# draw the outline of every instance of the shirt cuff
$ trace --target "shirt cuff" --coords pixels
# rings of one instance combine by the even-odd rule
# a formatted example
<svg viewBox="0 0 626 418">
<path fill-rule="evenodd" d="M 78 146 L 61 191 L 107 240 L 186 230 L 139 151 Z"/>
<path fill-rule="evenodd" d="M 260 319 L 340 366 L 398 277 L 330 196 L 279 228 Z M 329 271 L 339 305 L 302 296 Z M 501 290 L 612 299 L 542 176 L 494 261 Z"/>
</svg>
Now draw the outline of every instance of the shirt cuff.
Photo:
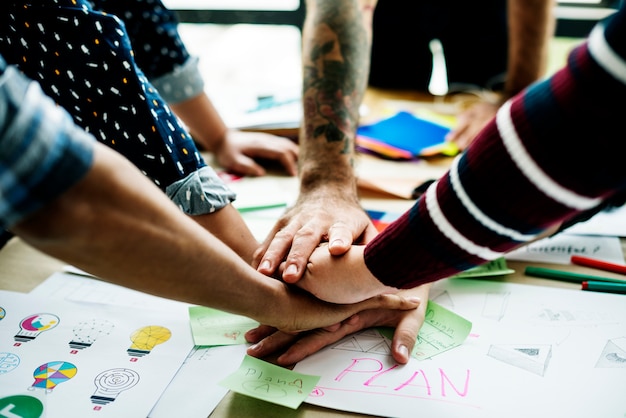
<svg viewBox="0 0 626 418">
<path fill-rule="evenodd" d="M 234 201 L 236 197 L 235 193 L 227 187 L 211 167 L 206 166 L 197 170 L 185 178 L 170 185 L 166 188 L 166 194 L 183 212 L 189 215 L 199 215 L 211 213 L 221 209 Z"/>
<path fill-rule="evenodd" d="M 159 92 L 165 101 L 170 104 L 175 104 L 197 96 L 204 91 L 204 81 L 199 70 L 199 59 L 196 57 L 190 57 L 185 63 L 180 66 L 175 67 L 173 71 L 162 76 L 150 80 L 153 85 Z"/>
</svg>

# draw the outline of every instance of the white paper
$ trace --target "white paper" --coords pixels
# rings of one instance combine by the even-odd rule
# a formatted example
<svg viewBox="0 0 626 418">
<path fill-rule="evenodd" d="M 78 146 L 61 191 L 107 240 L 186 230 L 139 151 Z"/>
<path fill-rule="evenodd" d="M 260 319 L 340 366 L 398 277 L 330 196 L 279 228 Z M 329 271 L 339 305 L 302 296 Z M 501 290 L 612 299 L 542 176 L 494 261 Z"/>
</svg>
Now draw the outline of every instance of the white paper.
<svg viewBox="0 0 626 418">
<path fill-rule="evenodd" d="M 189 304 L 152 295 L 102 281 L 94 277 L 66 272 L 58 272 L 53 274 L 30 292 L 31 295 L 52 298 L 58 298 L 78 303 L 111 305 L 169 311 L 188 317 L 188 310 Z M 81 271 L 68 266 L 68 271 Z"/>
<path fill-rule="evenodd" d="M 224 347 L 194 347 L 182 365 L 174 378 L 169 384 L 149 416 L 154 418 L 178 416 L 188 418 L 207 418 L 228 391 L 216 383 L 236 370 L 245 354 L 248 345 Z M 92 303 L 111 303 L 128 307 L 135 306 L 148 307 L 166 312 L 176 312 L 185 318 L 186 329 L 190 329 L 188 311 L 189 304 L 157 297 L 84 276 L 66 273 L 55 273 L 33 290 L 30 295 L 47 295 L 51 298 L 59 298 L 72 301 L 88 300 Z M 76 271 L 72 267 L 69 271 Z"/>
<path fill-rule="evenodd" d="M 571 264 L 571 256 L 576 255 L 590 257 L 620 264 L 624 264 L 624 257 L 619 237 L 593 236 L 575 235 L 567 233 L 561 233 L 552 237 L 546 238 L 535 242 L 504 255 L 507 260 L 516 260 L 534 262 L 539 262 L 561 264 Z"/>
<path fill-rule="evenodd" d="M 420 361 L 413 359 L 405 366 L 397 365 L 380 345 L 358 345 L 359 336 L 351 336 L 297 364 L 293 370 L 322 376 L 318 386 L 306 401 L 311 404 L 348 411 L 390 417 L 552 417 L 561 416 L 571 418 L 623 416 L 626 411 L 626 399 L 623 395 L 626 379 L 626 297 L 619 295 L 465 279 L 452 279 L 436 282 L 431 292 L 431 299 L 473 322 L 472 332 L 464 344 L 429 360 Z M 354 339 L 353 344 L 345 344 L 348 339 Z"/>
<path fill-rule="evenodd" d="M 236 371 L 245 355 L 248 345 L 234 345 L 232 346 L 210 347 L 195 347 L 174 379 L 149 416 L 151 418 L 170 418 L 175 416 L 187 418 L 207 418 L 227 393 L 229 390 L 217 383 Z"/>
<path fill-rule="evenodd" d="M 0 398 L 15 395 L 37 396 L 44 399 L 45 409 L 44 413 L 47 418 L 122 417 L 140 417 L 148 414 L 185 360 L 193 345 L 187 317 L 170 311 L 157 311 L 96 304 L 78 304 L 51 297 L 44 298 L 28 294 L 0 291 L 0 305 L 6 314 L 0 322 L 0 351 L 2 358 L 0 365 Z M 14 359 L 9 368 L 5 368 L 8 359 Z"/>
<path fill-rule="evenodd" d="M 626 205 L 613 210 L 600 212 L 587 221 L 576 224 L 566 230 L 567 234 L 594 235 L 615 236 L 622 237 L 626 237 Z"/>
</svg>

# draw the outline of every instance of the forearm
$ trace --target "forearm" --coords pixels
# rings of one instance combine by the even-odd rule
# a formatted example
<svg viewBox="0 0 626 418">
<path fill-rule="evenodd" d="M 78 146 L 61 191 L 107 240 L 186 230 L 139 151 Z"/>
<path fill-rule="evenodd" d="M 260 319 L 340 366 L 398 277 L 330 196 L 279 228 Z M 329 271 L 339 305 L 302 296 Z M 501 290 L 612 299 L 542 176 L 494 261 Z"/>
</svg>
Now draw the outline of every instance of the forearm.
<svg viewBox="0 0 626 418">
<path fill-rule="evenodd" d="M 268 319 L 263 310 L 271 311 L 270 301 L 277 302 L 282 285 L 257 273 L 225 245 L 183 214 L 155 187 L 121 157 L 102 146 L 97 146 L 93 168 L 82 181 L 44 208 L 12 228 L 18 235 L 37 248 L 111 282 L 156 295 L 209 306 L 253 317 Z"/>
<path fill-rule="evenodd" d="M 549 49 L 549 42 L 555 30 L 554 0 L 508 0 L 509 49 L 508 56 L 508 70 L 504 93 L 505 100 L 515 95 L 532 83 L 538 80 L 545 74 Z"/>
<path fill-rule="evenodd" d="M 228 129 L 226 125 L 207 95 L 204 92 L 200 94 L 180 102 L 170 104 L 171 108 L 178 117 L 182 120 L 189 130 L 193 137 L 201 146 L 205 150 L 209 152 L 213 152 L 222 145 L 226 138 L 226 133 Z"/>
<path fill-rule="evenodd" d="M 359 116 L 359 108 L 366 88 L 369 65 L 371 38 L 371 18 L 375 1 L 348 0 L 342 1 L 308 0 L 307 5 L 307 15 L 303 31 L 303 91 L 304 119 L 300 140 L 300 165 L 301 191 L 305 193 L 323 184 L 331 184 L 356 196 L 355 178 L 353 170 L 354 142 Z"/>
</svg>

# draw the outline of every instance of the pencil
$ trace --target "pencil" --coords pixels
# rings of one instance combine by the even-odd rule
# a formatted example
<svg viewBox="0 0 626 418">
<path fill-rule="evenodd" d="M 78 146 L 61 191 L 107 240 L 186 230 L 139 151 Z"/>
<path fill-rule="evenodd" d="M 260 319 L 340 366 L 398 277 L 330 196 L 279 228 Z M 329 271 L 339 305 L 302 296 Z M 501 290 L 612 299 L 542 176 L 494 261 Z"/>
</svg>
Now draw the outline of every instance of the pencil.
<svg viewBox="0 0 626 418">
<path fill-rule="evenodd" d="M 613 283 L 598 281 L 583 281 L 581 286 L 582 290 L 613 293 L 626 294 L 626 284 L 617 283 Z"/>
<path fill-rule="evenodd" d="M 598 269 L 617 273 L 626 275 L 626 265 L 613 263 L 588 257 L 574 255 L 571 258 L 571 263 L 575 264 Z"/>
<path fill-rule="evenodd" d="M 529 276 L 544 278 L 575 283 L 582 283 L 585 281 L 593 281 L 608 282 L 626 284 L 626 279 L 620 279 L 607 277 L 595 276 L 558 270 L 538 267 L 528 266 L 525 270 L 525 274 Z"/>
</svg>

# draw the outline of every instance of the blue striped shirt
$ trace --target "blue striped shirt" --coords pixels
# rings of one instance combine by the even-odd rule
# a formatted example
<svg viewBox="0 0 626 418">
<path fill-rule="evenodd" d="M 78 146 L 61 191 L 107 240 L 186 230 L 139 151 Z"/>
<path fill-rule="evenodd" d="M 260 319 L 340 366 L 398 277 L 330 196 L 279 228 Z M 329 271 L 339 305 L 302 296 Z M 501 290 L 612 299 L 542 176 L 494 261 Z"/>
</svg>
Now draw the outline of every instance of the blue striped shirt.
<svg viewBox="0 0 626 418">
<path fill-rule="evenodd" d="M 38 84 L 29 80 L 13 67 L 7 65 L 0 56 L 0 228 L 8 228 L 42 207 L 61 194 L 85 176 L 91 166 L 93 158 L 93 137 L 74 124 L 70 116 L 42 92 Z"/>
</svg>

